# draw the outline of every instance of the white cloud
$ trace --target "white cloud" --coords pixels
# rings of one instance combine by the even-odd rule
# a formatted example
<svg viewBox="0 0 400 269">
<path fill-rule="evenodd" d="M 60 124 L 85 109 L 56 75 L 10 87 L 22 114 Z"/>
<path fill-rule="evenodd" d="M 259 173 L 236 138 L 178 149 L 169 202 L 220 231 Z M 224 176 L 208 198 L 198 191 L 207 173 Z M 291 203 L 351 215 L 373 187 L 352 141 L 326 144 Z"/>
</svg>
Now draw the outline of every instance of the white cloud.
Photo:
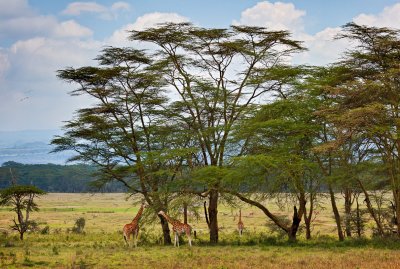
<svg viewBox="0 0 400 269">
<path fill-rule="evenodd" d="M 29 7 L 28 2 L 27 0 L 11 0 L 13 1 L 7 0 L 0 0 L 0 17 L 3 18 L 15 16 L 27 15 L 32 13 Z"/>
<path fill-rule="evenodd" d="M 54 28 L 57 23 L 57 19 L 53 16 L 44 16 L 39 15 L 35 16 L 24 16 L 16 17 L 4 20 L 0 19 L 0 36 L 7 37 L 22 38 L 25 36 L 43 35 L 47 35 Z"/>
<path fill-rule="evenodd" d="M 38 36 L 52 37 L 87 37 L 92 35 L 92 30 L 79 24 L 73 20 L 69 20 L 61 22 L 54 16 L 50 15 L 39 15 L 31 14 L 28 16 L 16 16 L 12 18 L 0 18 L 0 37 L 20 40 L 27 39 Z"/>
<path fill-rule="evenodd" d="M 5 59 L 6 75 L 0 86 L 0 120 L 2 129 L 28 129 L 57 128 L 62 125 L 62 121 L 70 119 L 74 110 L 89 105 L 90 101 L 84 98 L 71 98 L 66 94 L 76 87 L 63 82 L 56 77 L 56 71 L 71 66 L 77 67 L 96 64 L 92 59 L 96 56 L 103 44 L 99 42 L 88 40 L 83 41 L 76 38 L 69 39 L 65 38 L 61 39 L 41 37 L 36 37 L 25 40 L 21 40 L 15 43 L 7 50 L 0 51 L 0 81 L 4 58 Z"/>
<path fill-rule="evenodd" d="M 246 25 L 266 27 L 272 30 L 287 30 L 291 32 L 294 39 L 305 42 L 303 44 L 309 51 L 294 55 L 291 61 L 296 64 L 305 64 L 322 65 L 331 63 L 337 60 L 348 45 L 347 40 L 334 40 L 334 38 L 341 28 L 327 28 L 313 35 L 306 33 L 303 20 L 307 12 L 296 8 L 293 3 L 286 3 L 278 2 L 272 3 L 265 1 L 258 3 L 254 6 L 243 11 L 239 20 L 234 20 L 232 24 L 241 24 Z"/>
<path fill-rule="evenodd" d="M 111 9 L 116 11 L 117 10 L 123 10 L 127 11 L 130 10 L 130 5 L 128 3 L 120 1 L 121 2 L 115 2 L 111 7 Z"/>
<path fill-rule="evenodd" d="M 2 80 L 7 70 L 9 69 L 10 65 L 10 63 L 7 54 L 2 52 L 1 48 L 0 50 L 0 81 Z"/>
<path fill-rule="evenodd" d="M 101 5 L 94 2 L 75 2 L 69 4 L 66 9 L 62 11 L 62 14 L 75 16 L 80 15 L 80 14 L 85 12 L 96 13 L 102 13 L 107 12 L 107 8 L 106 7 Z"/>
<path fill-rule="evenodd" d="M 51 38 L 37 37 L 34 38 L 17 42 L 11 46 L 8 56 L 11 62 L 12 74 L 13 78 L 17 78 L 21 75 L 28 80 L 32 79 L 39 83 L 42 79 L 47 80 L 51 80 L 55 79 L 55 71 L 63 68 L 66 66 L 79 66 L 91 64 L 95 64 L 92 60 L 97 54 L 103 43 L 94 41 L 82 41 L 75 39 L 57 39 Z"/>
<path fill-rule="evenodd" d="M 54 30 L 54 34 L 57 36 L 62 37 L 82 37 L 91 36 L 93 33 L 90 29 L 82 26 L 72 20 L 69 20 L 58 24 Z"/>
<path fill-rule="evenodd" d="M 95 41 L 91 39 L 93 33 L 92 30 L 79 24 L 73 20 L 60 21 L 56 16 L 39 14 L 29 7 L 27 1 L 8 1 L 6 6 L 5 1 L 0 0 L 0 39 L 15 40 L 13 44 L 5 48 L 0 48 L 0 115 L 1 129 L 19 129 L 56 128 L 61 125 L 63 120 L 68 120 L 76 109 L 87 105 L 88 100 L 83 101 L 80 99 L 68 97 L 67 93 L 72 87 L 56 78 L 56 71 L 69 66 L 96 65 L 92 59 L 97 55 L 103 45 L 102 41 Z"/>
<path fill-rule="evenodd" d="M 114 32 L 105 42 L 106 44 L 118 46 L 127 46 L 132 44 L 128 39 L 129 34 L 128 31 L 133 30 L 143 30 L 147 28 L 155 26 L 158 24 L 168 22 L 180 23 L 181 22 L 188 22 L 189 18 L 180 15 L 176 13 L 164 13 L 156 12 L 154 13 L 149 13 L 142 16 L 138 17 L 134 23 L 126 25 L 119 29 Z"/>
<path fill-rule="evenodd" d="M 62 10 L 62 14 L 67 15 L 74 16 L 78 16 L 84 13 L 94 13 L 99 14 L 100 18 L 106 20 L 111 20 L 117 18 L 118 12 L 121 11 L 125 11 L 130 10 L 130 5 L 125 2 L 120 1 L 112 4 L 110 8 L 99 4 L 95 2 L 74 2 L 69 4 L 66 9 Z"/>
<path fill-rule="evenodd" d="M 383 11 L 380 13 L 376 15 L 370 14 L 361 14 L 354 18 L 353 21 L 358 24 L 363 25 L 379 27 L 385 27 L 400 28 L 400 21 L 399 17 L 400 13 L 400 3 L 398 3 L 392 6 L 386 7 L 385 7 Z"/>
<path fill-rule="evenodd" d="M 238 24 L 254 26 L 259 26 L 266 27 L 272 30 L 289 30 L 299 32 L 304 30 L 302 18 L 306 15 L 306 12 L 302 10 L 296 9 L 292 3 L 283 3 L 281 2 L 271 3 L 267 1 L 263 1 L 258 3 L 254 6 L 245 10 L 241 13 L 241 17 L 239 21 L 235 21 L 232 23 L 236 25 Z"/>
<path fill-rule="evenodd" d="M 299 64 L 325 65 L 339 60 L 345 50 L 349 48 L 350 44 L 347 40 L 343 39 L 336 40 L 335 37 L 341 32 L 341 28 L 337 27 L 333 28 L 328 27 L 314 35 L 304 35 L 303 40 L 308 50 L 299 54 L 294 56 L 293 62 Z"/>
</svg>

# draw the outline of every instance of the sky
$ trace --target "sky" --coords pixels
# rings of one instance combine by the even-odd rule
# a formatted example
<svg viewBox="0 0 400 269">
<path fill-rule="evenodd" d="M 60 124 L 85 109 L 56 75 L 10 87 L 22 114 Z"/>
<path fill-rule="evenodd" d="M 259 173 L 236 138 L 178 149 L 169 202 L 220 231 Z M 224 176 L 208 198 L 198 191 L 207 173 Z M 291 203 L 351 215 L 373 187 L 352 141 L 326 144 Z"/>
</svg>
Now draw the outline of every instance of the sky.
<svg viewBox="0 0 400 269">
<path fill-rule="evenodd" d="M 338 34 L 342 25 L 352 21 L 364 25 L 383 27 L 400 28 L 400 0 L 338 0 L 334 1 L 320 0 L 265 1 L 245 0 L 184 0 L 88 1 L 44 0 L 0 0 L 0 131 L 59 129 L 68 120 L 72 118 L 75 110 L 90 105 L 90 99 L 72 97 L 67 94 L 77 87 L 57 79 L 55 71 L 69 67 L 79 67 L 87 65 L 96 65 L 94 58 L 104 46 L 135 46 L 127 38 L 127 30 L 141 30 L 163 22 L 178 22 L 189 21 L 199 26 L 225 28 L 233 24 L 264 26 L 274 30 L 289 30 L 295 39 L 303 41 L 308 50 L 292 59 L 295 64 L 305 64 L 324 65 L 335 61 L 350 45 L 344 40 L 333 41 L 334 36 Z"/>
</svg>

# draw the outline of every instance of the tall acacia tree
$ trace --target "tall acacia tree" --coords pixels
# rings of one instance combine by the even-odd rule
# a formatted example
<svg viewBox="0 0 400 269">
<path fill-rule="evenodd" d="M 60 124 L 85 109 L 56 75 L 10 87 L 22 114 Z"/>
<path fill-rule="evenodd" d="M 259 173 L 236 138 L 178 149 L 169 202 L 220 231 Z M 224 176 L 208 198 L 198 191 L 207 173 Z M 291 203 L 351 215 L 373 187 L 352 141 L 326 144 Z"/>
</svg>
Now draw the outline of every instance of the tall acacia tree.
<svg viewBox="0 0 400 269">
<path fill-rule="evenodd" d="M 175 178 L 182 162 L 182 158 L 187 155 L 183 138 L 186 131 L 167 118 L 169 113 L 165 110 L 168 100 L 162 88 L 161 76 L 156 70 L 152 69 L 152 62 L 142 51 L 130 48 L 116 48 L 110 47 L 104 49 L 97 59 L 101 67 L 93 67 L 69 68 L 58 71 L 59 78 L 78 85 L 77 89 L 73 91 L 71 95 L 78 95 L 89 96 L 95 103 L 91 107 L 79 109 L 72 120 L 68 121 L 64 127 L 65 131 L 64 135 L 53 139 L 52 143 L 57 146 L 55 151 L 72 150 L 78 154 L 70 161 L 81 161 L 96 165 L 99 169 L 99 178 L 97 183 L 101 185 L 113 180 L 118 181 L 125 185 L 129 192 L 142 194 L 146 201 L 155 212 L 168 209 L 168 204 L 173 197 L 165 193 L 165 186 Z M 165 244 L 171 244 L 171 239 L 168 224 L 164 219 L 160 218 Z"/>
<path fill-rule="evenodd" d="M 399 216 L 400 210 L 400 160 L 399 156 L 400 146 L 400 78 L 400 31 L 395 29 L 371 27 L 349 23 L 343 27 L 343 33 L 338 37 L 348 39 L 354 43 L 354 47 L 345 54 L 344 59 L 337 64 L 346 69 L 348 79 L 335 87 L 334 91 L 336 116 L 335 125 L 341 134 L 339 142 L 360 137 L 366 138 L 375 150 L 369 150 L 367 158 L 372 159 L 379 155 L 386 170 L 388 186 L 392 190 L 394 207 L 396 212 L 395 216 Z M 366 197 L 367 206 L 377 225 L 380 234 L 385 233 L 373 209 L 366 189 L 362 181 L 357 180 Z M 397 232 L 400 237 L 400 221 L 396 218 Z"/>
<path fill-rule="evenodd" d="M 228 29 L 209 29 L 196 27 L 189 23 L 182 23 L 178 24 L 168 23 L 141 31 L 131 31 L 131 40 L 149 42 L 157 46 L 152 58 L 156 59 L 155 66 L 162 71 L 164 80 L 177 94 L 178 100 L 173 104 L 178 112 L 175 117 L 191 130 L 200 147 L 201 166 L 224 167 L 229 156 L 237 154 L 240 150 L 237 145 L 230 143 L 231 130 L 238 120 L 246 116 L 250 107 L 256 104 L 265 93 L 273 91 L 279 91 L 284 83 L 279 72 L 270 73 L 274 69 L 278 69 L 292 54 L 303 50 L 301 43 L 291 39 L 288 31 L 270 31 L 263 27 L 232 26 Z M 218 243 L 218 228 L 217 209 L 220 190 L 220 178 L 215 180 L 205 181 L 203 194 L 207 195 L 209 199 L 208 213 L 209 217 L 210 242 Z"/>
<path fill-rule="evenodd" d="M 306 94 L 300 89 L 292 89 L 284 92 L 280 100 L 276 100 L 272 103 L 264 106 L 253 118 L 245 121 L 236 129 L 237 136 L 240 140 L 245 141 L 242 157 L 237 158 L 233 164 L 232 182 L 231 186 L 235 186 L 235 180 L 241 187 L 242 191 L 235 191 L 231 189 L 230 193 L 236 196 L 243 201 L 261 209 L 273 223 L 287 233 L 289 240 L 295 241 L 298 229 L 303 216 L 306 224 L 306 237 L 311 239 L 311 225 L 315 208 L 317 204 L 317 193 L 320 187 L 321 179 L 321 174 L 313 158 L 312 149 L 319 127 L 313 123 L 315 117 L 312 112 L 316 109 L 317 101 Z M 294 206 L 292 222 L 287 222 L 270 211 L 264 201 L 271 198 L 277 198 L 282 201 L 282 196 L 290 198 L 283 200 L 292 202 Z M 298 69 L 297 76 L 301 74 Z"/>
</svg>

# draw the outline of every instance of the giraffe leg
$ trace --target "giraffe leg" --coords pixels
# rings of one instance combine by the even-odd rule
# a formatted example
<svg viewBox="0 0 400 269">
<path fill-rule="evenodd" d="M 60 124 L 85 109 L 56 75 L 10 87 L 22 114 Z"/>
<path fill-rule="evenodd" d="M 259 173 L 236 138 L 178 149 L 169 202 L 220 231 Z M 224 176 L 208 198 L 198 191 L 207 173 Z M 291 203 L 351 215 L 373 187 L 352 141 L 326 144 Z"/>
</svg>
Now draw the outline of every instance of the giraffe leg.
<svg viewBox="0 0 400 269">
<path fill-rule="evenodd" d="M 188 238 L 190 248 L 191 246 L 192 248 L 191 238 L 190 234 L 188 234 L 187 236 Z"/>
<path fill-rule="evenodd" d="M 174 232 L 174 247 L 176 247 L 177 241 L 177 234 L 178 233 Z"/>
<path fill-rule="evenodd" d="M 129 245 L 127 239 L 127 237 L 125 231 L 123 233 L 123 237 L 126 245 Z"/>
<path fill-rule="evenodd" d="M 133 245 L 136 249 L 137 245 L 137 240 L 136 231 L 134 231 L 132 237 L 133 243 Z"/>
<path fill-rule="evenodd" d="M 135 237 L 134 242 L 135 240 L 135 249 L 137 246 L 138 237 L 139 233 L 139 229 L 137 228 L 135 232 Z"/>
<path fill-rule="evenodd" d="M 127 236 L 127 244 L 129 248 L 130 246 L 130 233 L 128 233 Z"/>
</svg>

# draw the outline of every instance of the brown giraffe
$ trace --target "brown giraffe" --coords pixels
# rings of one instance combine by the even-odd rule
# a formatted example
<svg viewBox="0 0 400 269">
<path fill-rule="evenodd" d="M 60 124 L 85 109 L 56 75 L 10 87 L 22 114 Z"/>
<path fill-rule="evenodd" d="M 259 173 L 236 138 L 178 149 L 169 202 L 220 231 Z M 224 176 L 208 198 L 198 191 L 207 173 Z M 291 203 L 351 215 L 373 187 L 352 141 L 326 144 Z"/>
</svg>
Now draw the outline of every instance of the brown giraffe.
<svg viewBox="0 0 400 269">
<path fill-rule="evenodd" d="M 185 233 L 188 238 L 189 244 L 189 246 L 192 246 L 191 241 L 191 231 L 192 229 L 190 225 L 182 223 L 179 221 L 171 218 L 163 211 L 161 211 L 157 214 L 161 215 L 173 226 L 172 229 L 174 233 L 175 237 L 174 246 L 178 245 L 179 248 L 179 235 Z"/>
<path fill-rule="evenodd" d="M 123 228 L 123 233 L 124 239 L 127 245 L 130 246 L 130 244 L 129 243 L 131 234 L 133 235 L 133 239 L 135 247 L 137 247 L 137 241 L 139 230 L 139 221 L 143 212 L 144 208 L 146 207 L 144 203 L 143 202 L 137 214 L 130 224 L 125 224 Z"/>
<path fill-rule="evenodd" d="M 239 234 L 241 237 L 244 227 L 244 225 L 241 219 L 241 208 L 239 211 L 239 215 L 238 228 Z"/>
</svg>

